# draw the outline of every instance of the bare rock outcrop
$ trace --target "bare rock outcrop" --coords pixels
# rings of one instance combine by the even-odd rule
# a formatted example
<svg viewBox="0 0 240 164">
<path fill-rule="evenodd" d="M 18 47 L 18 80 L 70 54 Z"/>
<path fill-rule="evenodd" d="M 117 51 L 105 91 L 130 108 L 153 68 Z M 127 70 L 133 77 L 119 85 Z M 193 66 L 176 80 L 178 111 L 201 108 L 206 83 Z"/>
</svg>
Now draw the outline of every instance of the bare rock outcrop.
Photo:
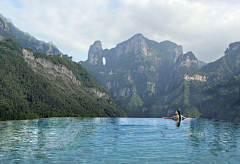
<svg viewBox="0 0 240 164">
<path fill-rule="evenodd" d="M 91 45 L 89 50 L 88 53 L 88 60 L 90 64 L 94 65 L 101 64 L 102 60 L 101 61 L 102 57 L 102 53 L 103 49 L 102 51 L 102 46 L 100 41 L 95 41 L 93 45 Z"/>
<path fill-rule="evenodd" d="M 226 55 L 231 52 L 234 51 L 240 47 L 240 42 L 234 42 L 236 43 L 232 43 L 229 45 L 229 49 L 228 47 L 224 53 Z"/>
<path fill-rule="evenodd" d="M 196 74 L 192 76 L 185 74 L 184 77 L 185 80 L 189 81 L 194 80 L 203 81 L 203 82 L 207 80 L 207 77 L 205 76 L 200 75 Z"/>
<path fill-rule="evenodd" d="M 30 67 L 36 72 L 40 71 L 39 70 L 38 68 L 40 67 L 39 64 L 40 64 L 42 68 L 41 70 L 42 72 L 40 73 L 50 74 L 54 76 L 55 77 L 62 77 L 65 82 L 70 80 L 74 83 L 80 86 L 81 85 L 81 81 L 77 80 L 75 76 L 72 72 L 72 70 L 69 70 L 66 66 L 62 65 L 58 65 L 54 64 L 50 61 L 44 58 L 35 58 L 33 55 L 33 51 L 26 49 L 23 48 L 22 51 L 23 57 Z M 101 97 L 99 98 L 109 99 L 109 96 L 105 93 L 101 92 L 99 89 L 95 88 L 86 88 L 85 86 L 85 90 L 90 93 L 93 93 L 95 97 Z M 71 91 L 73 89 L 69 86 L 71 85 L 65 84 L 70 87 Z M 62 86 L 61 88 L 63 88 Z"/>
<path fill-rule="evenodd" d="M 54 64 L 50 61 L 44 58 L 35 58 L 33 55 L 33 51 L 26 49 L 23 48 L 22 51 L 23 56 L 26 62 L 28 62 L 29 66 L 31 66 L 35 71 L 36 72 L 37 63 L 41 64 L 43 66 L 45 74 L 46 73 L 51 74 L 55 76 L 55 77 L 60 75 L 58 73 L 64 74 L 65 75 L 72 80 L 72 82 L 78 85 L 81 85 L 81 82 L 78 80 L 76 78 L 72 72 L 72 71 L 67 69 L 66 66 L 62 65 L 58 65 Z"/>
<path fill-rule="evenodd" d="M 95 88 L 89 88 L 85 87 L 85 90 L 90 93 L 94 94 L 95 97 L 101 97 L 99 98 L 109 99 L 109 98 L 108 94 L 101 92 L 99 89 Z"/>
</svg>

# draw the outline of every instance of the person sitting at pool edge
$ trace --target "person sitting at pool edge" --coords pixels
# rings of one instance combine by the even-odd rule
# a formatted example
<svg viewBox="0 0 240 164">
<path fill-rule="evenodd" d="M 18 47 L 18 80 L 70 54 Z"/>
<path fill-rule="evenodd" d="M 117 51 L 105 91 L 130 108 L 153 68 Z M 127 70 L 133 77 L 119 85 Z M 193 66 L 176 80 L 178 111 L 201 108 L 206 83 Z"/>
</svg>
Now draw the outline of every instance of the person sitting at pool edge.
<svg viewBox="0 0 240 164">
<path fill-rule="evenodd" d="M 175 113 L 177 114 L 175 116 L 171 117 L 161 117 L 164 119 L 171 119 L 176 121 L 180 121 L 186 119 L 184 116 L 180 115 L 180 111 L 178 110 L 177 109 Z"/>
</svg>

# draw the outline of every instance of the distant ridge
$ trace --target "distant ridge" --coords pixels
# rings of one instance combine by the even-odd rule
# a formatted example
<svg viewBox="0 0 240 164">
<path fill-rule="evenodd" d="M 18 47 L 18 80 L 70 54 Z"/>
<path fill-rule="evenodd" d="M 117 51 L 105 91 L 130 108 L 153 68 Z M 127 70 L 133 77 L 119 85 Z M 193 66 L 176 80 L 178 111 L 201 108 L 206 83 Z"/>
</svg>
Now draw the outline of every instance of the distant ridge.
<svg viewBox="0 0 240 164">
<path fill-rule="evenodd" d="M 202 61 L 198 61 L 199 66 L 200 68 L 205 65 L 206 65 L 208 64 Z"/>
<path fill-rule="evenodd" d="M 10 19 L 5 18 L 1 13 L 0 15 L 0 39 L 7 38 L 14 38 L 20 45 L 21 46 L 25 48 L 31 48 L 34 52 L 45 53 L 48 55 L 57 55 L 61 54 L 60 50 L 52 43 L 50 42 L 46 42 L 39 40 L 27 33 L 22 31 L 13 24 Z"/>
</svg>

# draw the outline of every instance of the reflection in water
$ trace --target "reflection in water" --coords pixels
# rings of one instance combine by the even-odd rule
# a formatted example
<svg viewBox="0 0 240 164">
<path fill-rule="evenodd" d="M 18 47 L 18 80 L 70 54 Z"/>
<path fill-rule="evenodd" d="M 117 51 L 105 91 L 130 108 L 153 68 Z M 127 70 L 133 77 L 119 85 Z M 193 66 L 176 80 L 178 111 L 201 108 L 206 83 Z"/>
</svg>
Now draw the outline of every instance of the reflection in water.
<svg viewBox="0 0 240 164">
<path fill-rule="evenodd" d="M 184 120 L 174 119 L 169 119 L 172 120 L 175 122 L 176 122 L 176 127 L 179 127 L 181 122 L 182 121 Z"/>
<path fill-rule="evenodd" d="M 42 119 L 22 121 L 4 121 L 0 122 L 0 158 L 2 163 L 74 163 L 157 163 L 170 163 L 173 161 L 179 161 L 183 163 L 191 162 L 206 163 L 210 161 L 235 163 L 240 160 L 240 154 L 239 150 L 240 142 L 240 135 L 239 124 L 225 122 L 221 122 L 205 119 L 187 119 L 181 122 L 181 126 L 178 126 L 179 122 L 174 123 L 172 120 L 167 120 L 155 118 L 56 118 L 51 118 L 47 119 Z"/>
<path fill-rule="evenodd" d="M 190 122 L 190 129 L 187 135 L 190 139 L 191 142 L 188 143 L 189 148 L 190 148 L 194 149 L 191 151 L 206 151 L 210 152 L 213 156 L 231 155 L 231 152 L 235 151 L 237 147 L 239 144 L 239 124 L 235 123 L 227 122 L 221 122 L 205 119 L 192 119 Z"/>
</svg>

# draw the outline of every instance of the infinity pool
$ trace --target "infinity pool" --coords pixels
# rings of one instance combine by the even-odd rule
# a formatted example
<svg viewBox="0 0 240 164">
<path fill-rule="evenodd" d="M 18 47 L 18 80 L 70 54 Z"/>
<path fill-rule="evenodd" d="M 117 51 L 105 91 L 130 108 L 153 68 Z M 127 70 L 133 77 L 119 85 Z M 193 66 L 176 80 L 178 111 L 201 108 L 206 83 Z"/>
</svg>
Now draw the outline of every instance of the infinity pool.
<svg viewBox="0 0 240 164">
<path fill-rule="evenodd" d="M 0 121 L 0 163 L 89 163 L 169 163 L 238 163 L 240 160 L 240 124 L 228 122 L 222 122 L 206 119 L 189 119 L 182 121 L 178 128 L 175 121 L 171 120 L 166 120 L 158 118 L 49 118 L 47 119 L 42 119 L 18 121 Z"/>
</svg>

